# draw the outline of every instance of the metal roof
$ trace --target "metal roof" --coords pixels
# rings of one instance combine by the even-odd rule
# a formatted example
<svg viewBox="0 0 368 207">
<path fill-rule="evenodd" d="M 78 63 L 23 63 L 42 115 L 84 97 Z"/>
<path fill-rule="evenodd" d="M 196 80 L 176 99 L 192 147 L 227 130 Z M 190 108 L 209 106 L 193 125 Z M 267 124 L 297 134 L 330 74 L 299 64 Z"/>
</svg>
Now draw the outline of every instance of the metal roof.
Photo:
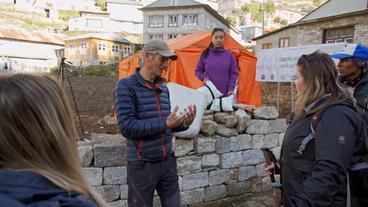
<svg viewBox="0 0 368 207">
<path fill-rule="evenodd" d="M 60 45 L 64 45 L 65 43 L 63 39 L 67 36 L 59 34 L 51 34 L 46 32 L 34 31 L 27 30 L 23 29 L 7 28 L 0 28 L 0 39 L 11 39 L 23 41 L 34 42 L 38 42 L 42 43 Z"/>
<path fill-rule="evenodd" d="M 107 40 L 111 41 L 124 43 L 131 44 L 131 42 L 124 38 L 114 33 L 88 33 L 90 34 L 85 34 L 78 36 L 67 39 L 65 40 L 67 41 L 71 40 L 86 39 L 91 39 L 91 38 Z"/>
</svg>

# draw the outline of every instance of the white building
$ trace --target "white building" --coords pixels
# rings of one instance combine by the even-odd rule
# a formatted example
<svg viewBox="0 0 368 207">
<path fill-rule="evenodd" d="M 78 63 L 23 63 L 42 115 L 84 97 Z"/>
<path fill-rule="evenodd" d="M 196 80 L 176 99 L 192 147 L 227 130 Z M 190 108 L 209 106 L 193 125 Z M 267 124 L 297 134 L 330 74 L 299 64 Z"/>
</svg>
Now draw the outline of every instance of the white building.
<svg viewBox="0 0 368 207">
<path fill-rule="evenodd" d="M 55 50 L 62 50 L 64 47 L 64 42 L 63 40 L 64 36 L 54 35 L 34 31 L 32 32 L 20 29 L 4 28 L 0 28 L 0 72 L 49 72 L 50 69 L 58 66 L 58 60 Z"/>
</svg>

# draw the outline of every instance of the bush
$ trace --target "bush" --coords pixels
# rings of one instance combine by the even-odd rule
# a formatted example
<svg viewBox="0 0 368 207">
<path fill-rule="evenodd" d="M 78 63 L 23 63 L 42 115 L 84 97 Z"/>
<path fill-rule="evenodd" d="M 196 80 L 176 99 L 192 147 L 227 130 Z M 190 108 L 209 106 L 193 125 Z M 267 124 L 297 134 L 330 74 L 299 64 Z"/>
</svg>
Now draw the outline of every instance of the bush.
<svg viewBox="0 0 368 207">
<path fill-rule="evenodd" d="M 78 67 L 74 66 L 69 66 L 67 67 L 68 71 L 71 76 L 87 75 L 96 76 L 116 76 L 118 73 L 118 66 L 116 65 L 93 65 L 89 66 L 82 66 Z M 56 76 L 58 76 L 57 75 L 59 68 L 57 67 L 58 68 L 53 68 L 51 69 L 51 73 Z"/>
</svg>

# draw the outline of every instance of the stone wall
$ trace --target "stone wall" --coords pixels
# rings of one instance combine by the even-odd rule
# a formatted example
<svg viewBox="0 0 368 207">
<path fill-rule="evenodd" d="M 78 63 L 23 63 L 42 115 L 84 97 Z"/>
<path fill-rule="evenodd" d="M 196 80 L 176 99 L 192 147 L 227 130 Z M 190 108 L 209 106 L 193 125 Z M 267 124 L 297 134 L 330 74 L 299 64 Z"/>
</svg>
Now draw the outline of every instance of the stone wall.
<svg viewBox="0 0 368 207">
<path fill-rule="evenodd" d="M 174 147 L 177 159 L 177 165 L 182 202 L 183 206 L 231 206 L 238 202 L 242 202 L 243 206 L 254 206 L 258 202 L 253 195 L 270 191 L 270 182 L 263 169 L 263 157 L 260 148 L 265 146 L 271 148 L 277 156 L 279 156 L 283 134 L 286 128 L 286 119 L 278 119 L 278 113 L 275 107 L 264 107 L 254 111 L 251 115 L 242 110 L 230 113 L 214 113 L 210 111 L 206 111 L 201 128 L 201 133 L 193 139 L 175 138 Z M 90 141 L 79 142 L 79 151 L 82 164 L 89 181 L 112 207 L 118 207 L 127 206 L 127 174 L 126 161 L 124 155 L 125 145 L 124 138 L 120 135 L 92 134 Z M 261 200 L 271 205 L 270 196 L 263 196 Z M 154 206 L 160 206 L 157 195 L 154 199 Z"/>
</svg>

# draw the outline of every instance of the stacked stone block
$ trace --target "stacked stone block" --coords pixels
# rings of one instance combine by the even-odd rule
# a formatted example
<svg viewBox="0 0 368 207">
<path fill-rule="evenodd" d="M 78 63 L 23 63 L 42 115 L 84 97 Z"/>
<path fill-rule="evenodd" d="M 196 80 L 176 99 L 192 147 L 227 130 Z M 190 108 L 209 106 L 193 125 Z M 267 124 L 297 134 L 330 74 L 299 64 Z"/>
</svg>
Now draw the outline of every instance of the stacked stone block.
<svg viewBox="0 0 368 207">
<path fill-rule="evenodd" d="M 177 137 L 174 141 L 174 148 L 177 159 L 177 165 L 182 204 L 184 206 L 218 206 L 229 205 L 233 202 L 240 199 L 249 199 L 249 202 L 255 202 L 251 195 L 260 192 L 269 191 L 271 186 L 269 179 L 264 172 L 263 162 L 262 147 L 271 148 L 278 158 L 281 148 L 281 144 L 286 126 L 286 120 L 278 118 L 278 113 L 275 107 L 263 107 L 255 110 L 251 113 L 240 110 L 235 112 L 217 113 L 206 111 L 202 123 L 200 135 L 193 138 L 181 138 Z M 119 135 L 92 134 L 90 142 L 80 142 L 78 147 L 82 165 L 89 181 L 111 206 L 122 207 L 127 205 L 127 172 L 125 156 L 125 139 Z M 160 206 L 159 199 L 155 193 L 154 206 Z"/>
</svg>

